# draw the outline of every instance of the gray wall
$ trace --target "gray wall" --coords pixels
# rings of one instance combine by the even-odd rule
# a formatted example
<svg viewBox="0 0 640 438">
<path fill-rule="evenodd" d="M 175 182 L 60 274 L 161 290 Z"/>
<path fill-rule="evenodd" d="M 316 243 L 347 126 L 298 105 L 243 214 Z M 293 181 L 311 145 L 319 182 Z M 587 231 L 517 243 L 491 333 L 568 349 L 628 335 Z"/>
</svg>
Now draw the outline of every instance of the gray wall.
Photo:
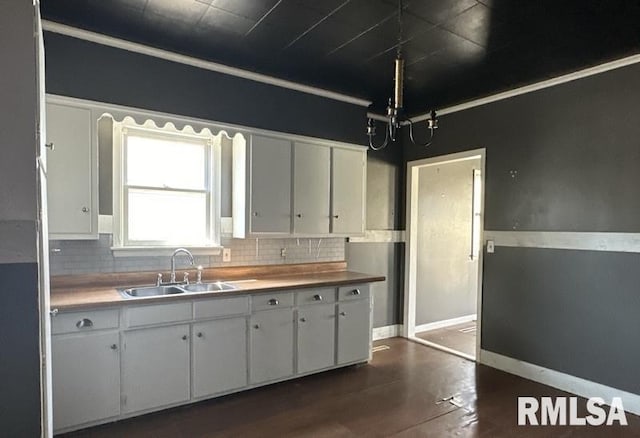
<svg viewBox="0 0 640 438">
<path fill-rule="evenodd" d="M 637 110 L 640 93 L 640 65 L 636 64 L 535 92 L 444 116 L 434 144 L 427 150 L 405 143 L 405 158 L 410 160 L 483 147 L 487 148 L 485 224 L 486 230 L 519 231 L 640 232 L 640 114 Z M 484 349 L 630 391 L 640 392 L 636 369 L 639 357 L 632 346 L 636 345 L 640 310 L 638 255 L 606 252 L 565 251 L 498 247 L 495 254 L 485 254 L 482 316 Z"/>
<path fill-rule="evenodd" d="M 36 223 L 37 219 L 37 198 L 36 149 L 37 98 L 36 49 L 33 35 L 34 23 L 34 9 L 32 4 L 23 0 L 3 0 L 0 4 L 0 57 L 3 61 L 0 77 L 0 175 L 0 374 L 0 432 L 3 436 L 18 437 L 40 437 L 40 396 L 39 311 L 37 245 Z"/>
</svg>

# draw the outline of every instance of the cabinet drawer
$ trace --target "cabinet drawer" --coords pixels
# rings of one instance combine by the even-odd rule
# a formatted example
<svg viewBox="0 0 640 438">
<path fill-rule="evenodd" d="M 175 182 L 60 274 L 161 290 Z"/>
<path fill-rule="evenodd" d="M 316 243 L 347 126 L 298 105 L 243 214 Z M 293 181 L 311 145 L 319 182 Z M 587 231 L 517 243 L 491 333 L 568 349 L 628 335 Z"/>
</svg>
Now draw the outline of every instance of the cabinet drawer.
<svg viewBox="0 0 640 438">
<path fill-rule="evenodd" d="M 369 284 L 358 284 L 360 285 L 343 286 L 338 289 L 338 296 L 340 301 L 348 300 L 357 299 L 369 298 Z"/>
<path fill-rule="evenodd" d="M 179 302 L 179 303 L 151 305 L 127 308 L 125 311 L 127 324 L 130 327 L 184 321 L 192 320 L 192 302 Z"/>
<path fill-rule="evenodd" d="M 119 309 L 111 309 L 107 310 L 92 310 L 79 312 L 65 313 L 58 314 L 51 319 L 52 329 L 52 334 L 57 334 L 78 332 L 85 331 L 115 328 L 119 328 Z"/>
<path fill-rule="evenodd" d="M 238 315 L 247 314 L 249 311 L 249 299 L 248 295 L 243 297 L 221 298 L 194 301 L 194 315 L 195 319 L 211 318 Z"/>
<path fill-rule="evenodd" d="M 324 288 L 322 289 L 312 289 L 301 291 L 296 294 L 296 304 L 299 305 L 313 304 L 332 303 L 336 301 L 336 288 Z"/>
<path fill-rule="evenodd" d="M 288 307 L 292 307 L 294 302 L 293 293 L 289 292 L 290 293 L 269 293 L 257 294 L 252 296 L 252 310 L 255 311 L 272 309 Z"/>
</svg>

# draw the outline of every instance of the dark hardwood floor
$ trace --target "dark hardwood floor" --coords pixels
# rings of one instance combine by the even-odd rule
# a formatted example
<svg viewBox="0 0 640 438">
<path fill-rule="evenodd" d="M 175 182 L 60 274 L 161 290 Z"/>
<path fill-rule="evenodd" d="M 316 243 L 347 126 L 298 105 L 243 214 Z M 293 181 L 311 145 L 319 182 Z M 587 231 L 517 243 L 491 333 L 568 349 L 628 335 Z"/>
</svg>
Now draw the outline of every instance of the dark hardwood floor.
<svg viewBox="0 0 640 438">
<path fill-rule="evenodd" d="M 67 437 L 134 437 L 138 438 L 257 437 L 493 437 L 640 437 L 640 418 L 627 413 L 628 427 L 517 427 L 517 399 L 518 395 L 535 396 L 567 396 L 564 392 L 505 373 L 399 338 L 375 342 L 391 348 L 374 353 L 372 362 L 366 365 L 328 372 L 220 398 L 72 433 Z M 453 396 L 460 406 L 442 400 Z"/>
</svg>

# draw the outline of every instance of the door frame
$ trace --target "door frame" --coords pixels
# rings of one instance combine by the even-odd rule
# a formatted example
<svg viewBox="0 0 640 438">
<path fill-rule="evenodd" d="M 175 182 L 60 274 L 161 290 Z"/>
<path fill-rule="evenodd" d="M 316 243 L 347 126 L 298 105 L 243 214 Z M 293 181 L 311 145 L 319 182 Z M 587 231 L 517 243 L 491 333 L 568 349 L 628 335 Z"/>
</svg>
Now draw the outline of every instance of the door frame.
<svg viewBox="0 0 640 438">
<path fill-rule="evenodd" d="M 485 170 L 486 156 L 486 148 L 481 148 L 450 154 L 437 156 L 420 160 L 408 161 L 407 166 L 406 217 L 405 270 L 404 301 L 404 315 L 403 336 L 414 341 L 445 351 L 476 362 L 480 362 L 481 338 L 482 284 L 484 233 L 485 187 L 486 174 Z M 475 358 L 465 354 L 416 337 L 416 282 L 417 260 L 417 234 L 418 194 L 419 170 L 424 167 L 468 160 L 480 157 L 481 175 L 482 183 L 480 193 L 481 198 L 480 231 L 480 248 L 478 261 L 477 304 L 477 322 L 476 353 Z"/>
</svg>

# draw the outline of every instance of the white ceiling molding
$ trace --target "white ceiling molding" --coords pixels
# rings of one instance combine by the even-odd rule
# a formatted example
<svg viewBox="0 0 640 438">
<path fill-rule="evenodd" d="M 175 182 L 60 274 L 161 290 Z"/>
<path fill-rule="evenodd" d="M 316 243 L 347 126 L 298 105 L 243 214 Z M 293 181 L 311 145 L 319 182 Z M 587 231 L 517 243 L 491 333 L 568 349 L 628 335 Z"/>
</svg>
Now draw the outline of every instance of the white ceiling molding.
<svg viewBox="0 0 640 438">
<path fill-rule="evenodd" d="M 282 79 L 225 65 L 188 56 L 112 37 L 46 20 L 42 20 L 43 30 L 103 45 L 121 49 L 191 66 L 254 81 L 313 95 L 364 107 L 369 107 L 371 101 L 351 96 Z"/>
<path fill-rule="evenodd" d="M 550 79 L 511 90 L 449 107 L 437 111 L 439 116 L 453 113 L 502 100 L 516 96 L 532 92 L 562 84 L 579 79 L 591 76 L 633 64 L 640 63 L 640 54 L 634 55 L 588 68 Z M 426 113 L 411 118 L 412 122 L 418 122 L 426 120 L 430 118 L 430 114 Z"/>
</svg>

